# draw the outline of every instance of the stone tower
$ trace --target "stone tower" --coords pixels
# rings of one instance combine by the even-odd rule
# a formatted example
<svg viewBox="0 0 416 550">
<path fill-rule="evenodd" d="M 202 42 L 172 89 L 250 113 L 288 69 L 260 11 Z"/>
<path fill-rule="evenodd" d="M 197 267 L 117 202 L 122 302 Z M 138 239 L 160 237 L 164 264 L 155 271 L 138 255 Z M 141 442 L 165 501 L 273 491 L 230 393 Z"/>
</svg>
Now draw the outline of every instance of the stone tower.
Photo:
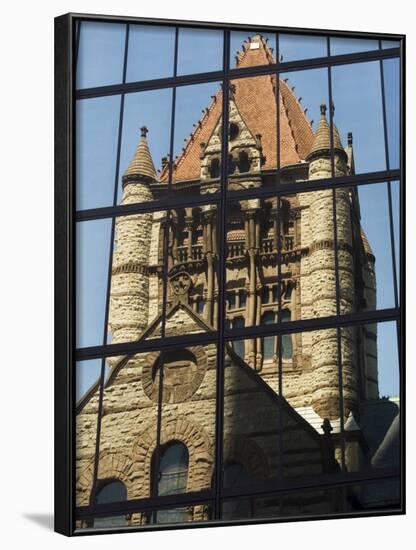
<svg viewBox="0 0 416 550">
<path fill-rule="evenodd" d="M 153 216 L 150 212 L 136 215 L 118 217 L 116 221 L 115 234 L 115 247 L 113 259 L 110 299 L 109 322 L 109 330 L 112 336 L 112 343 L 135 341 L 147 326 L 149 318 L 149 281 L 148 266 L 150 250 L 152 223 Z M 143 126 L 141 130 L 141 137 L 135 153 L 127 169 L 123 175 L 122 182 L 123 191 L 121 204 L 144 203 L 154 199 L 149 185 L 157 180 L 156 171 L 150 153 L 147 140 L 147 128 Z"/>
</svg>

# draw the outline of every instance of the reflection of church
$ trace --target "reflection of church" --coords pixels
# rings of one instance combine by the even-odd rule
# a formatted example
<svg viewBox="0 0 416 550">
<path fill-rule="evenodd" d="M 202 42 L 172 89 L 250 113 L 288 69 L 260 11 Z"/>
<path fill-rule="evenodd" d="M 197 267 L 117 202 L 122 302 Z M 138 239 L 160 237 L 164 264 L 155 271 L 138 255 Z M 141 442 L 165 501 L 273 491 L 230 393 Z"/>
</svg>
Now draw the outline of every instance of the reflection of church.
<svg viewBox="0 0 416 550">
<path fill-rule="evenodd" d="M 282 336 L 282 397 L 278 396 L 278 338 L 271 336 L 227 343 L 224 386 L 224 486 L 228 488 L 269 487 L 280 478 L 291 479 L 339 472 L 340 450 L 340 409 L 337 336 L 336 329 L 329 329 Z M 97 503 L 211 489 L 215 452 L 216 344 L 210 344 L 108 359 L 110 370 L 104 391 L 97 490 Z M 230 202 L 227 208 L 226 280 L 227 323 L 230 328 L 276 323 L 280 290 L 283 321 L 336 315 L 334 259 L 333 190 L 325 189 L 280 198 L 253 199 Z M 215 330 L 218 312 L 218 258 L 221 241 L 218 232 L 216 205 L 173 209 L 169 212 L 141 213 L 118 218 L 113 262 L 109 326 L 113 343 L 152 339 L 161 336 L 164 264 L 168 270 L 167 307 L 165 333 L 169 337 Z M 279 102 L 275 101 L 276 78 L 269 75 L 234 80 L 230 89 L 228 183 L 231 190 L 274 186 L 277 163 L 276 108 L 279 104 L 280 164 L 284 183 L 331 177 L 330 132 L 324 104 L 315 134 L 288 82 L 279 81 Z M 394 425 L 377 438 L 367 438 L 360 422 L 378 402 L 376 326 L 369 325 L 341 330 L 344 419 L 347 436 L 345 458 L 348 471 L 363 471 L 370 468 L 382 442 L 386 444 L 385 457 L 397 443 Z M 336 191 L 337 228 L 341 313 L 375 308 L 375 259 L 360 226 L 358 194 L 352 189 L 341 188 Z M 173 165 L 173 188 L 178 196 L 208 195 L 219 190 L 221 139 L 221 90 L 213 98 Z M 258 517 L 347 510 L 354 506 L 389 504 L 393 491 L 372 501 L 367 494 L 316 490 L 299 495 L 225 503 L 223 518 Z M 144 203 L 161 197 L 167 185 L 168 167 L 165 158 L 158 178 L 147 142 L 147 128 L 143 127 L 137 150 L 123 177 L 123 204 Z M 95 384 L 79 402 L 77 420 L 77 505 L 89 505 L 93 480 L 98 388 Z M 264 39 L 254 35 L 238 56 L 238 67 L 253 66 L 274 61 Z M 336 129 L 333 137 L 336 175 L 353 174 L 354 165 L 351 136 L 345 150 Z M 158 513 L 157 521 L 185 521 L 209 519 L 209 507 L 204 504 Z M 97 519 L 95 525 L 150 522 L 148 512 L 123 518 Z M 281 288 L 278 288 L 277 256 L 281 256 Z M 154 455 L 158 433 L 160 437 L 160 455 Z"/>
</svg>

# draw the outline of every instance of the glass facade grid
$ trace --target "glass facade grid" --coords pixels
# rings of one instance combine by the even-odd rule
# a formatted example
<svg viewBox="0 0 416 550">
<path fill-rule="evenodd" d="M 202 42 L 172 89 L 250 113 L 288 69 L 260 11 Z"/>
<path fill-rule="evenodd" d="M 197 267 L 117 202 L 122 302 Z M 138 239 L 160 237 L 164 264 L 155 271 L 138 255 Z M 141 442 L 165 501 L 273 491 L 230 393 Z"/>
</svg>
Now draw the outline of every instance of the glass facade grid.
<svg viewBox="0 0 416 550">
<path fill-rule="evenodd" d="M 341 71 L 348 71 L 348 63 L 316 69 L 306 67 L 315 57 L 381 50 L 381 42 L 317 37 L 301 39 L 296 52 L 296 35 L 251 35 L 238 53 L 237 69 L 305 60 L 305 71 L 294 72 L 295 86 L 275 67 L 258 76 L 230 79 L 231 50 L 238 33 L 164 27 L 161 36 L 166 52 L 159 69 L 134 62 L 134 53 L 145 41 L 138 26 L 125 25 L 123 38 L 110 36 L 124 45 L 113 67 L 99 68 L 89 76 L 88 60 L 104 37 L 82 21 L 78 26 L 79 88 L 98 87 L 88 98 L 79 97 L 79 154 L 111 163 L 112 180 L 97 194 L 94 171 L 86 157 L 77 180 L 78 235 L 77 242 L 78 294 L 77 393 L 86 408 L 95 399 L 96 437 L 86 425 L 81 411 L 80 479 L 92 476 L 77 507 L 90 510 L 90 518 L 77 520 L 77 528 L 244 519 L 296 515 L 297 506 L 315 515 L 377 509 L 377 504 L 400 506 L 395 482 L 384 481 L 382 489 L 361 492 L 360 483 L 372 474 L 362 432 L 352 435 L 351 413 L 360 394 L 365 401 L 384 399 L 394 425 L 401 379 L 390 373 L 386 378 L 397 395 L 378 396 L 376 324 L 384 327 L 398 319 L 398 171 L 398 81 L 391 58 L 352 64 L 360 81 L 360 70 L 371 64 L 380 109 L 373 116 L 381 151 L 355 152 L 352 138 L 340 122 L 351 113 L 351 93 L 343 104 Z M 289 482 L 295 487 L 311 474 L 326 477 L 356 474 L 354 490 L 310 490 L 303 502 L 292 493 L 286 498 L 221 500 L 234 486 L 242 496 L 246 487 L 261 491 L 268 481 L 258 474 L 267 466 L 274 490 Z M 124 491 L 117 484 L 128 469 L 149 491 L 127 492 L 126 500 L 152 499 L 153 507 L 118 515 L 94 519 L 94 511 Z M 136 443 L 128 464 L 122 447 L 112 455 L 114 480 L 106 471 L 111 440 L 121 429 L 129 446 L 141 431 L 132 425 L 149 417 L 155 441 L 147 443 L 151 458 L 146 471 L 143 447 Z M 118 101 L 115 109 L 101 112 L 105 131 L 87 127 L 86 102 L 103 101 L 99 87 L 116 86 L 109 97 Z M 376 193 L 383 190 L 383 234 L 374 236 L 374 251 L 364 231 Z M 395 445 L 378 459 L 386 478 L 401 465 Z M 132 93 L 123 84 L 167 77 L 170 85 Z M 304 393 L 310 392 L 311 411 L 289 385 L 301 375 L 308 379 Z M 260 425 L 235 425 L 232 419 L 257 410 Z M 136 409 L 128 420 L 118 409 L 129 390 Z M 200 66 L 193 66 L 188 57 L 191 47 L 207 48 Z M 204 83 L 191 75 L 208 71 L 222 72 Z M 395 329 L 383 333 L 389 342 L 388 353 L 397 345 Z M 315 125 L 307 120 L 308 102 L 319 113 Z M 268 102 L 273 115 L 266 126 L 260 109 Z M 195 504 L 196 493 L 209 492 L 210 504 Z M 308 84 L 308 71 L 320 75 L 314 91 Z M 144 125 L 134 153 L 134 125 Z M 297 429 L 304 447 L 298 452 L 292 447 Z M 91 454 L 88 467 L 82 452 L 86 436 Z M 368 139 L 357 125 L 354 146 Z M 365 436 L 375 445 L 371 427 L 370 412 Z M 158 511 L 165 498 L 173 499 L 171 509 Z M 353 370 L 365 364 L 365 381 Z M 310 89 L 306 101 L 294 89 Z M 141 395 L 154 403 L 142 410 Z M 313 380 L 320 368 L 326 384 Z M 294 465 L 292 457 L 295 451 L 305 457 Z M 109 152 L 98 151 L 97 135 Z M 95 378 L 96 393 L 85 385 Z M 327 361 L 319 359 L 319 349 L 326 350 Z M 128 130 L 130 151 L 124 150 Z M 119 217 L 125 207 L 132 213 Z M 196 419 L 187 427 L 185 417 Z M 193 119 L 191 133 L 183 138 Z M 284 55 L 276 61 L 274 51 Z M 175 206 L 163 209 L 173 199 Z M 132 345 L 135 354 L 125 354 Z"/>
</svg>

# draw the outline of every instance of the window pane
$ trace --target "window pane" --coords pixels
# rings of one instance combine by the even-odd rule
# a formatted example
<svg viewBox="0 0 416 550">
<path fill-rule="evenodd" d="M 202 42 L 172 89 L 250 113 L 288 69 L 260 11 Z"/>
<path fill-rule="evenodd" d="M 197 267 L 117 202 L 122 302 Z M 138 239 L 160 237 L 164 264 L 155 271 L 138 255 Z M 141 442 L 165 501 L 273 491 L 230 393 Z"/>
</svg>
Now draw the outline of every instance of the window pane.
<svg viewBox="0 0 416 550">
<path fill-rule="evenodd" d="M 180 75 L 213 71 L 222 70 L 223 66 L 223 31 L 180 28 L 179 31 L 178 54 L 178 61 L 177 74 Z"/>
<path fill-rule="evenodd" d="M 330 37 L 330 49 L 331 55 L 342 55 L 379 49 L 379 41 L 372 39 L 361 39 L 338 37 Z"/>
<path fill-rule="evenodd" d="M 126 26 L 121 24 L 82 21 L 80 28 L 79 48 L 77 62 L 77 88 L 86 88 L 122 83 Z"/>
<path fill-rule="evenodd" d="M 339 277 L 340 283 L 341 313 L 345 313 L 394 307 L 393 263 L 392 258 L 387 185 L 383 183 L 371 185 L 362 185 L 354 189 L 347 190 L 346 188 L 337 190 L 337 220 Z"/>
<path fill-rule="evenodd" d="M 400 384 L 397 342 L 397 328 L 395 322 L 386 322 L 342 329 L 342 356 L 345 429 L 346 433 L 346 453 L 348 472 L 400 468 Z"/>
<path fill-rule="evenodd" d="M 142 212 L 135 214 L 116 218 L 114 248 L 112 264 L 108 332 L 112 343 L 118 343 L 158 338 L 162 337 L 164 271 L 163 267 L 165 260 L 164 236 L 167 225 L 167 214 L 164 210 L 155 212 Z M 125 187 L 136 186 L 142 186 L 142 183 L 130 183 Z"/>
<path fill-rule="evenodd" d="M 383 40 L 382 43 L 382 47 L 383 49 L 390 48 L 398 48 L 401 46 L 401 42 L 400 41 L 388 40 Z"/>
<path fill-rule="evenodd" d="M 248 499 L 228 500 L 222 503 L 222 519 L 227 520 L 262 519 L 277 519 L 290 518 L 297 519 L 301 517 L 316 516 L 323 517 L 327 516 L 332 517 L 350 512 L 382 512 L 388 509 L 400 509 L 400 483 L 396 480 L 390 481 L 380 481 L 355 485 L 322 488 L 282 493 L 277 493 L 275 497 L 259 498 L 252 497 Z"/>
<path fill-rule="evenodd" d="M 130 500 L 151 496 L 152 479 L 151 474 L 151 459 L 156 445 L 158 402 L 158 393 L 154 393 L 152 368 L 161 354 L 158 350 L 133 355 L 106 358 L 106 367 L 109 371 L 104 390 L 99 447 L 98 479 L 97 484 L 97 501 L 100 494 L 100 488 L 111 482 L 121 482 L 126 490 L 126 498 Z M 91 493 L 93 483 L 96 442 L 96 422 L 91 422 L 98 410 L 99 394 L 98 385 L 78 404 L 76 420 L 78 428 L 76 441 L 77 455 L 77 505 L 87 505 L 95 500 Z M 130 525 L 148 523 L 148 515 L 134 514 L 128 520 Z M 83 522 L 82 526 L 89 526 Z"/>
<path fill-rule="evenodd" d="M 400 239 L 400 214 L 401 216 L 400 207 L 400 182 L 392 182 L 391 185 L 392 207 L 393 213 L 393 225 L 394 241 L 395 255 L 396 269 L 397 287 L 400 298 L 400 260 L 401 256 Z"/>
<path fill-rule="evenodd" d="M 163 481 L 163 488 L 173 494 L 206 490 L 211 488 L 214 465 L 215 433 L 216 389 L 217 347 L 216 343 L 203 346 L 199 345 L 177 348 L 163 352 L 153 370 L 153 393 L 162 399 L 161 414 L 160 457 L 162 469 L 164 463 L 164 451 L 171 445 L 181 444 L 182 456 L 177 456 L 178 460 L 170 480 Z M 185 468 L 186 451 L 182 448 L 185 447 L 188 454 L 188 469 Z"/>
<path fill-rule="evenodd" d="M 338 342 L 336 329 L 282 335 L 282 396 L 279 395 L 278 337 L 255 338 L 243 340 L 246 351 L 246 359 L 234 353 L 234 346 L 227 344 L 225 357 L 224 410 L 224 489 L 230 489 L 246 488 L 255 486 L 259 489 L 270 490 L 280 477 L 295 478 L 340 472 L 341 459 L 340 428 L 340 397 L 338 379 Z M 257 354 L 255 369 L 248 361 L 250 350 Z M 285 346 L 289 345 L 293 351 L 290 355 L 285 352 Z M 268 345 L 272 345 L 273 357 L 269 357 Z M 339 435 L 330 438 L 331 428 Z"/>
<path fill-rule="evenodd" d="M 118 203 L 124 204 L 138 202 L 140 203 L 163 198 L 167 191 L 168 183 L 168 162 L 170 143 L 172 100 L 172 89 L 167 89 L 127 94 L 125 98 L 120 159 L 120 169 L 118 185 Z M 142 185 L 129 185 L 123 182 L 136 182 L 140 181 Z M 142 186 L 146 184 L 146 194 L 142 192 Z"/>
<path fill-rule="evenodd" d="M 100 504 L 116 502 L 121 502 L 127 499 L 127 493 L 126 488 L 122 482 L 118 481 L 111 481 L 105 484 L 97 491 L 96 503 Z M 127 525 L 128 523 L 126 516 L 111 516 L 99 517 L 94 519 L 93 526 L 102 528 L 109 527 L 117 527 Z"/>
<path fill-rule="evenodd" d="M 283 432 L 283 477 L 295 478 L 328 474 L 337 474 L 341 470 L 343 444 L 339 437 L 341 408 L 338 363 L 338 338 L 336 329 L 328 329 L 285 335 L 281 337 L 289 339 L 293 350 L 291 357 L 284 357 L 284 347 L 282 353 L 282 390 L 284 401 L 283 411 L 287 414 L 287 430 Z"/>
<path fill-rule="evenodd" d="M 80 361 L 76 363 L 76 395 L 77 401 L 75 409 L 75 452 L 76 456 L 75 461 L 76 485 L 76 506 L 87 506 L 92 502 L 93 474 L 97 435 L 97 430 L 99 382 L 102 360 L 98 360 Z M 77 527 L 87 527 L 89 522 L 79 522 Z"/>
<path fill-rule="evenodd" d="M 276 35 L 273 33 L 261 33 L 253 30 L 248 32 L 232 31 L 230 34 L 230 68 L 240 68 L 249 66 L 266 65 L 276 62 Z"/>
<path fill-rule="evenodd" d="M 293 61 L 303 59 L 307 59 L 327 56 L 327 44 L 326 37 L 322 36 L 292 35 L 293 34 L 279 34 L 279 39 L 280 61 L 285 62 Z"/>
<path fill-rule="evenodd" d="M 331 189 L 324 189 L 316 191 L 281 197 L 280 231 L 282 262 L 281 270 L 282 276 L 282 308 L 290 310 L 292 320 L 315 318 L 336 315 L 336 284 L 334 242 L 333 201 L 333 193 Z"/>
<path fill-rule="evenodd" d="M 323 68 L 285 73 L 280 74 L 279 90 L 280 94 L 279 106 L 280 116 L 280 154 L 281 182 L 286 183 L 305 180 L 331 177 L 330 152 L 330 139 L 329 120 L 325 110 L 328 103 L 328 70 Z"/>
<path fill-rule="evenodd" d="M 230 90 L 229 114 L 228 171 L 228 186 L 231 191 L 274 185 L 276 180 L 277 158 L 277 127 L 275 85 L 275 78 L 269 75 L 250 78 L 235 79 L 231 81 Z"/>
<path fill-rule="evenodd" d="M 217 326 L 218 316 L 218 247 L 217 224 L 217 205 L 204 205 L 199 207 L 179 208 L 171 211 L 167 262 L 168 272 L 168 284 L 166 322 L 166 335 L 170 336 L 212 331 Z"/>
<path fill-rule="evenodd" d="M 332 91 L 334 111 L 334 138 L 335 176 L 342 176 L 349 173 L 361 173 L 377 171 L 386 169 L 380 70 L 380 65 L 378 61 L 332 67 Z"/>
<path fill-rule="evenodd" d="M 173 190 L 176 196 L 190 194 L 199 195 L 220 191 L 221 134 L 222 96 L 219 82 L 179 87 L 176 93 L 176 103 L 174 137 Z"/>
<path fill-rule="evenodd" d="M 77 404 L 84 397 L 94 384 L 100 381 L 102 363 L 102 359 L 93 359 L 95 360 L 76 361 L 76 400 Z M 108 373 L 108 369 L 106 369 L 105 377 L 107 377 Z"/>
<path fill-rule="evenodd" d="M 78 222 L 76 228 L 76 347 L 83 347 L 103 344 L 104 332 L 105 312 L 107 300 L 107 294 L 109 259 L 109 253 L 111 234 L 111 220 L 106 219 L 86 222 Z"/>
<path fill-rule="evenodd" d="M 94 208 L 113 205 L 114 189 L 116 174 L 116 165 L 120 109 L 120 95 L 82 100 L 76 101 L 76 209 L 83 209 Z"/>
<path fill-rule="evenodd" d="M 228 298 L 226 312 L 229 328 L 237 328 L 238 319 L 243 319 L 242 326 L 253 326 L 262 324 L 262 316 L 268 312 L 277 319 L 278 303 L 267 298 L 272 296 L 272 291 L 277 288 L 277 242 L 279 232 L 277 222 L 277 199 L 255 199 L 246 201 L 230 202 L 227 209 L 226 284 L 226 290 Z M 250 361 L 255 361 L 255 357 L 251 356 Z M 244 296 L 243 300 L 236 298 Z"/>
<path fill-rule="evenodd" d="M 399 58 L 383 60 L 384 85 L 386 109 L 387 126 L 389 163 L 389 169 L 395 169 L 400 167 L 400 62 Z"/>
<path fill-rule="evenodd" d="M 399 478 L 394 478 L 389 481 L 381 481 L 359 485 L 355 485 L 350 488 L 348 493 L 352 509 L 361 510 L 379 510 L 394 509 L 399 510 L 402 505 L 401 494 L 401 486 Z"/>
<path fill-rule="evenodd" d="M 224 358 L 225 363 L 224 380 L 224 418 L 223 431 L 224 489 L 241 489 L 243 493 L 248 487 L 268 485 L 277 479 L 279 468 L 280 439 L 279 432 L 279 399 L 277 393 L 277 363 L 263 362 L 262 353 L 265 343 L 262 338 L 243 340 L 246 351 L 246 359 L 236 354 L 232 346 L 227 343 Z M 254 355 L 258 355 L 255 369 L 247 360 Z"/>
<path fill-rule="evenodd" d="M 163 78 L 173 76 L 174 51 L 175 43 L 175 29 L 167 27 L 159 27 L 151 25 L 130 25 L 129 32 L 128 57 L 127 66 L 127 82 Z"/>
</svg>

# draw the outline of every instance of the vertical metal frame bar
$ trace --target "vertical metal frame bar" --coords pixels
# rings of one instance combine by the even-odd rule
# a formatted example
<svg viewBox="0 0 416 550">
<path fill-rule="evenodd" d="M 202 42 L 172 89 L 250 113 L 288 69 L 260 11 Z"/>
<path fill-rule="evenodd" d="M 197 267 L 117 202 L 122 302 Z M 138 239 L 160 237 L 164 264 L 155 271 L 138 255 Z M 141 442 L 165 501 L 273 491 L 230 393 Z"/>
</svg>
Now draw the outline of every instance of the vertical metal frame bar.
<svg viewBox="0 0 416 550">
<path fill-rule="evenodd" d="M 392 199 L 391 182 L 387 181 L 388 206 L 389 216 L 390 238 L 392 258 L 393 287 L 394 291 L 395 308 L 399 307 L 399 303 L 397 279 L 396 259 L 396 255 L 394 239 L 394 232 L 393 209 Z M 389 149 L 388 134 L 387 111 L 385 88 L 384 65 L 383 59 L 379 61 L 380 69 L 381 97 L 382 99 L 383 125 L 386 170 L 390 170 L 390 160 Z M 381 39 L 379 42 L 379 47 L 381 50 Z"/>
<path fill-rule="evenodd" d="M 73 411 L 75 400 L 75 392 L 73 358 L 75 343 L 74 289 L 75 273 L 73 246 L 74 233 L 73 196 L 73 137 L 74 110 L 73 89 L 74 67 L 73 50 L 74 32 L 72 20 L 66 16 L 55 18 L 55 129 L 55 261 L 54 284 L 55 323 L 54 356 L 54 434 L 55 438 L 54 453 L 54 531 L 68 536 L 72 534 L 74 526 L 74 498 L 75 494 L 74 457 L 75 444 Z"/>
<path fill-rule="evenodd" d="M 158 408 L 157 415 L 156 438 L 156 444 L 153 457 L 151 472 L 151 485 L 152 495 L 157 497 L 161 455 L 161 440 L 163 401 L 164 365 L 164 352 L 162 351 L 160 356 L 159 377 Z M 163 267 L 162 278 L 163 282 L 162 295 L 162 313 L 161 336 L 163 339 L 166 335 L 167 294 L 168 280 L 169 233 L 174 231 L 173 223 L 172 210 L 166 210 L 165 225 L 165 229 L 163 235 Z M 173 174 L 173 163 L 175 124 L 176 102 L 176 85 L 172 89 L 170 137 L 168 171 L 168 196 L 170 197 L 172 192 Z M 179 28 L 175 27 L 173 74 L 175 78 L 177 75 L 178 46 L 179 32 Z M 152 523 L 157 524 L 157 510 L 152 512 Z"/>
<path fill-rule="evenodd" d="M 213 514 L 215 519 L 221 519 L 221 495 L 223 483 L 223 426 L 224 404 L 224 361 L 225 349 L 224 332 L 226 316 L 225 296 L 226 276 L 225 262 L 227 243 L 226 218 L 227 210 L 228 168 L 228 137 L 229 115 L 229 89 L 230 85 L 229 72 L 230 30 L 224 30 L 223 37 L 223 68 L 224 72 L 222 102 L 221 171 L 221 191 L 222 195 L 220 204 L 217 210 L 218 222 L 218 234 L 220 242 L 218 258 L 219 265 L 218 274 L 218 334 L 216 390 L 216 415 L 215 440 L 214 487 L 215 498 Z"/>
</svg>

